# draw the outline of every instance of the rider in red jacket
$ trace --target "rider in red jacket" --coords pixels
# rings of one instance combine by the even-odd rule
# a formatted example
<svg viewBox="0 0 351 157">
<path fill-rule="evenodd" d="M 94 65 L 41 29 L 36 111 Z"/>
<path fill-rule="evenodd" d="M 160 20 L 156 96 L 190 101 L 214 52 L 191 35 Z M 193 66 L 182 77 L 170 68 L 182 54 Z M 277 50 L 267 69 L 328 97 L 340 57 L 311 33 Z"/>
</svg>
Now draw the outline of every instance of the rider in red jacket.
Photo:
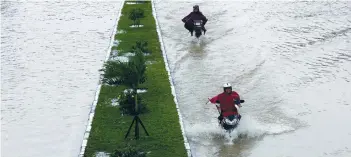
<svg viewBox="0 0 351 157">
<path fill-rule="evenodd" d="M 232 86 L 228 83 L 227 83 L 223 85 L 224 92 L 214 97 L 209 100 L 212 103 L 218 103 L 220 104 L 220 108 L 221 114 L 218 118 L 220 121 L 225 117 L 232 115 L 239 115 L 239 119 L 241 118 L 240 114 L 239 114 L 237 109 L 235 106 L 236 103 L 239 107 L 241 107 L 240 102 L 240 97 L 238 93 L 234 91 L 232 91 Z"/>
</svg>

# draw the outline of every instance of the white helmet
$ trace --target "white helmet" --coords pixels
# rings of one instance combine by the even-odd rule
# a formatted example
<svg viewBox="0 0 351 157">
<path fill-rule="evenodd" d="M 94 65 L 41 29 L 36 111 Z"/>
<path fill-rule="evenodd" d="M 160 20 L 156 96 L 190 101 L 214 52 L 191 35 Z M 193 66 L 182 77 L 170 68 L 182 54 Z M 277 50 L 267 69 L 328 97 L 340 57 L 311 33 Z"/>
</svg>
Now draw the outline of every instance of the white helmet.
<svg viewBox="0 0 351 157">
<path fill-rule="evenodd" d="M 230 83 L 225 83 L 223 86 L 223 88 L 225 88 L 232 87 Z"/>
<path fill-rule="evenodd" d="M 223 85 L 223 89 L 224 91 L 229 88 L 230 89 L 232 90 L 232 87 L 230 83 L 226 83 Z"/>
</svg>

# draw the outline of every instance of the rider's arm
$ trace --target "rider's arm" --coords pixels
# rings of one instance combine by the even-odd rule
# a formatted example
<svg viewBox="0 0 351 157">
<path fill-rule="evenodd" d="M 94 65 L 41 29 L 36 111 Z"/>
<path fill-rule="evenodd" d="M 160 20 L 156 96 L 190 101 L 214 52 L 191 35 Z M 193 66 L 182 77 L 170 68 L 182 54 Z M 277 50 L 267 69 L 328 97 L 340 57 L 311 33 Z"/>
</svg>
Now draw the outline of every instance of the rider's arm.
<svg viewBox="0 0 351 157">
<path fill-rule="evenodd" d="M 216 95 L 216 96 L 208 100 L 210 101 L 210 102 L 214 104 L 215 103 L 220 103 L 218 97 L 220 95 Z"/>
<path fill-rule="evenodd" d="M 237 92 L 233 91 L 232 94 L 233 95 L 235 100 L 234 99 L 235 103 L 236 104 L 241 107 L 240 99 L 241 101 L 239 94 Z"/>
<path fill-rule="evenodd" d="M 203 24 L 204 25 L 207 23 L 208 19 L 202 14 L 202 18 Z"/>
<path fill-rule="evenodd" d="M 189 19 L 189 17 L 190 17 L 192 13 L 189 14 L 182 19 L 182 20 L 185 24 Z"/>
</svg>

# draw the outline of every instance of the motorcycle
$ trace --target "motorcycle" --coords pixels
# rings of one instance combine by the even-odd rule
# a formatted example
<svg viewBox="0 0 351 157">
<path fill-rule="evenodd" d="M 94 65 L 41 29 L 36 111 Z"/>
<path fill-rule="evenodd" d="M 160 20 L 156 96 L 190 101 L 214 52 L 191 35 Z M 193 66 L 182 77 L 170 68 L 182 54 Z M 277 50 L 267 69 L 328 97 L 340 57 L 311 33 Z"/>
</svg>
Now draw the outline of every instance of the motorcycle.
<svg viewBox="0 0 351 157">
<path fill-rule="evenodd" d="M 193 20 L 194 29 L 195 33 L 195 35 L 198 39 L 202 34 L 202 24 L 203 24 L 202 20 Z"/>
<path fill-rule="evenodd" d="M 237 128 L 241 119 L 241 115 L 237 115 L 239 114 L 235 115 L 231 115 L 226 117 L 223 117 L 221 121 L 219 118 L 219 125 L 230 134 L 235 128 Z M 217 109 L 219 113 L 220 115 L 221 113 L 220 109 L 219 104 L 216 104 Z M 240 100 L 240 103 L 244 103 L 246 101 L 244 100 Z M 240 107 L 237 105 L 234 106 L 238 109 Z"/>
</svg>

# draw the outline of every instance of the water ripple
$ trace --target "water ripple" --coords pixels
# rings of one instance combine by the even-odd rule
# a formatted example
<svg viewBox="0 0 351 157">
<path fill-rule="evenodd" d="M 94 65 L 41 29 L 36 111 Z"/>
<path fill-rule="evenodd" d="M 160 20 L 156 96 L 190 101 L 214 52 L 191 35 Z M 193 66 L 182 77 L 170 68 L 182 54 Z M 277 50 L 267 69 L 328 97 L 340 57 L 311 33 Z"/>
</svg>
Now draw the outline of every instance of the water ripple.
<svg viewBox="0 0 351 157">
<path fill-rule="evenodd" d="M 314 111 L 308 105 L 300 104 L 301 90 L 321 86 L 329 82 L 349 82 L 351 74 L 350 66 L 350 39 L 351 35 L 350 2 L 335 1 L 311 2 L 292 1 L 280 2 L 233 2 L 221 1 L 221 3 L 205 2 L 200 7 L 210 20 L 206 26 L 208 33 L 201 40 L 210 40 L 211 42 L 202 46 L 198 46 L 199 51 L 192 51 L 193 47 L 189 46 L 192 39 L 180 21 L 180 17 L 185 16 L 188 12 L 184 6 L 189 6 L 189 12 L 191 8 L 189 2 L 175 2 L 164 0 L 156 4 L 162 33 L 166 34 L 164 40 L 168 58 L 170 62 L 181 113 L 185 122 L 185 129 L 195 156 L 248 156 L 255 145 L 261 143 L 260 139 L 244 139 L 242 143 L 228 147 L 224 144 L 222 139 L 217 136 L 220 129 L 216 125 L 216 111 L 213 106 L 204 104 L 207 98 L 222 91 L 221 86 L 224 82 L 231 82 L 244 99 L 248 100 L 242 109 L 243 117 L 250 119 L 243 128 L 249 133 L 260 136 L 273 135 L 280 135 L 276 139 L 308 125 L 296 118 L 311 116 Z M 330 87 L 331 90 L 338 90 L 337 87 Z M 276 148 L 269 148 L 268 152 L 274 150 Z M 313 95 L 312 92 L 305 95 Z M 290 98 L 296 95 L 296 99 Z M 299 111 L 299 107 L 304 108 Z"/>
<path fill-rule="evenodd" d="M 2 1 L 1 10 L 1 62 L 2 128 L 2 155 L 7 156 L 16 156 L 27 157 L 40 156 L 47 154 L 60 157 L 65 156 L 76 156 L 79 152 L 87 118 L 90 110 L 90 105 L 93 100 L 99 77 L 98 70 L 101 66 L 106 54 L 109 42 L 109 37 L 112 31 L 118 8 L 121 2 L 96 3 L 92 2 L 66 2 L 54 1 L 38 2 L 34 1 L 28 2 Z M 17 151 L 19 147 L 28 151 Z"/>
</svg>

